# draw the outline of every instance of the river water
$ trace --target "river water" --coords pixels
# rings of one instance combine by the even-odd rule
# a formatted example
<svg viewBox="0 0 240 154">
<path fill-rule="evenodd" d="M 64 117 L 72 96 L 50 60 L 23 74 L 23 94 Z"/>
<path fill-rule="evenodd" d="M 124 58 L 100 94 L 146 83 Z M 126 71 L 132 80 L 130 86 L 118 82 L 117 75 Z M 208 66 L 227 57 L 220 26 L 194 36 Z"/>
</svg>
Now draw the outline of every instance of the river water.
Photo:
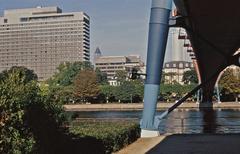
<svg viewBox="0 0 240 154">
<path fill-rule="evenodd" d="M 176 110 L 171 113 L 168 117 L 161 122 L 159 129 L 161 133 L 170 134 L 175 133 L 173 134 L 181 133 L 188 134 L 211 133 L 240 133 L 240 110 L 211 110 L 207 111 L 191 110 Z M 115 119 L 140 121 L 142 115 L 142 111 L 90 111 L 88 112 L 77 112 L 77 117 L 81 119 L 83 118 L 113 120 Z M 158 115 L 164 111 L 156 111 Z"/>
</svg>

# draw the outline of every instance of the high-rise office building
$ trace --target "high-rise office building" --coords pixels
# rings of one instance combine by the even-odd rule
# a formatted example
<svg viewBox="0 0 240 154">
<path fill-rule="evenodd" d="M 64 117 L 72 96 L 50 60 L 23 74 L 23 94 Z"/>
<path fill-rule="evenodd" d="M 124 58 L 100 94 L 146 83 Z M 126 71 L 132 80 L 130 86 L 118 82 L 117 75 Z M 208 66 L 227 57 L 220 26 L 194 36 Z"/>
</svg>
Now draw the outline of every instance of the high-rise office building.
<svg viewBox="0 0 240 154">
<path fill-rule="evenodd" d="M 62 13 L 61 9 L 57 7 L 36 7 L 38 8 L 17 9 L 4 11 L 4 15 L 0 19 L 0 72 L 13 66 L 24 66 L 35 71 L 39 78 L 39 80 L 44 80 L 52 76 L 56 71 L 57 66 L 61 63 L 65 62 L 86 61 L 90 61 L 90 18 L 85 12 L 78 12 Z"/>
</svg>

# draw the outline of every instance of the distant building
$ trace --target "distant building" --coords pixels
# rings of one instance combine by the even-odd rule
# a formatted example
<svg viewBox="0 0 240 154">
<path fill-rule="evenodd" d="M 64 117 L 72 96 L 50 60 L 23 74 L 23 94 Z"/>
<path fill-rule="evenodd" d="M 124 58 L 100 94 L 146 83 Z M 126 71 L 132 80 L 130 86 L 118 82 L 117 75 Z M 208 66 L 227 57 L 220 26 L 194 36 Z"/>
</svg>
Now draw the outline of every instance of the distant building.
<svg viewBox="0 0 240 154">
<path fill-rule="evenodd" d="M 139 68 L 144 66 L 144 64 L 142 61 L 140 56 L 138 55 L 120 56 L 103 56 L 100 54 L 101 52 L 99 48 L 97 48 L 97 50 L 95 52 L 95 67 L 99 69 L 100 69 L 101 72 L 106 73 L 110 84 L 113 85 L 117 84 L 116 81 L 116 72 L 119 71 L 126 71 L 130 73 L 133 67 L 134 68 Z"/>
<path fill-rule="evenodd" d="M 94 64 L 96 60 L 97 59 L 102 56 L 102 54 L 99 47 L 97 47 L 94 54 Z"/>
<path fill-rule="evenodd" d="M 164 74 L 165 79 L 165 83 L 171 84 L 175 82 L 179 83 L 180 84 L 185 84 L 182 81 L 184 72 L 188 71 L 195 68 L 194 67 L 194 66 L 192 62 L 180 61 L 173 61 L 171 62 L 166 62 L 164 65 L 163 71 L 165 75 Z"/>
<path fill-rule="evenodd" d="M 4 11 L 4 16 L 0 17 L 0 72 L 13 66 L 24 66 L 35 71 L 39 78 L 39 80 L 44 80 L 52 76 L 56 72 L 56 68 L 60 63 L 65 62 L 86 61 L 90 61 L 90 18 L 86 13 L 80 12 L 62 13 L 61 9 L 57 7 L 36 7 L 38 8 L 17 9 Z"/>
<path fill-rule="evenodd" d="M 184 44 L 188 42 L 189 44 L 189 40 L 179 39 L 180 35 L 187 35 L 185 30 L 182 28 L 172 28 L 169 30 L 167 46 L 166 51 L 167 49 L 166 53 L 167 53 L 165 57 L 165 62 L 178 61 L 186 61 L 190 62 L 191 60 L 191 59 L 188 52 L 186 47 L 184 47 Z"/>
</svg>

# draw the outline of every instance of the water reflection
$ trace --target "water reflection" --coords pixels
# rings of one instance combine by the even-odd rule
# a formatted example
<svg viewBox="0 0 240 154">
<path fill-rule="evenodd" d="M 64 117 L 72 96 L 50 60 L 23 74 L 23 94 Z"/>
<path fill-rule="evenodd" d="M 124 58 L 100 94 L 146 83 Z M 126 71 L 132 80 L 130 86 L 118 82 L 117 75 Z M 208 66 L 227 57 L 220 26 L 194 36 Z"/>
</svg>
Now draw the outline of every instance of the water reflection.
<svg viewBox="0 0 240 154">
<path fill-rule="evenodd" d="M 240 114 L 239 110 L 201 110 L 203 111 L 195 110 L 176 110 L 170 114 L 167 118 L 162 121 L 159 129 L 161 133 L 174 133 L 174 134 L 178 133 L 182 134 L 183 133 L 187 134 L 200 133 L 240 133 Z M 127 120 L 132 119 L 138 122 L 142 116 L 142 111 L 99 111 L 97 112 L 78 112 L 78 117 L 83 118 L 103 118 L 111 120 L 116 118 L 118 119 Z M 161 115 L 162 110 L 156 113 Z"/>
<path fill-rule="evenodd" d="M 206 109 L 204 110 L 200 110 L 201 113 L 203 117 L 202 118 L 203 122 L 202 120 L 203 129 L 202 127 L 203 131 L 201 132 L 206 133 L 216 133 L 217 127 L 217 123 L 216 119 L 217 121 L 216 117 L 217 118 L 216 114 L 217 114 L 215 110 L 211 109 Z"/>
</svg>

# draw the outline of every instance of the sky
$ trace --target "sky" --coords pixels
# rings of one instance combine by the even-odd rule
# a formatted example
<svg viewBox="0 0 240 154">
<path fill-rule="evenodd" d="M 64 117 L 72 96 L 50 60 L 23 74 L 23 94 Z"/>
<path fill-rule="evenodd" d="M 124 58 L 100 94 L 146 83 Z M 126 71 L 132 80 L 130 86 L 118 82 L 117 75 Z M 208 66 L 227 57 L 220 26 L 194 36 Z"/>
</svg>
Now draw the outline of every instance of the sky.
<svg viewBox="0 0 240 154">
<path fill-rule="evenodd" d="M 104 55 L 126 55 L 135 54 L 142 56 L 142 59 L 145 63 L 147 49 L 148 27 L 150 12 L 151 4 L 151 0 L 0 0 L 0 16 L 2 16 L 4 10 L 8 9 L 25 8 L 41 6 L 58 6 L 65 12 L 70 12 L 83 11 L 89 15 L 91 19 L 91 58 L 96 48 L 98 46 Z M 167 58 L 169 55 L 167 52 Z"/>
</svg>

